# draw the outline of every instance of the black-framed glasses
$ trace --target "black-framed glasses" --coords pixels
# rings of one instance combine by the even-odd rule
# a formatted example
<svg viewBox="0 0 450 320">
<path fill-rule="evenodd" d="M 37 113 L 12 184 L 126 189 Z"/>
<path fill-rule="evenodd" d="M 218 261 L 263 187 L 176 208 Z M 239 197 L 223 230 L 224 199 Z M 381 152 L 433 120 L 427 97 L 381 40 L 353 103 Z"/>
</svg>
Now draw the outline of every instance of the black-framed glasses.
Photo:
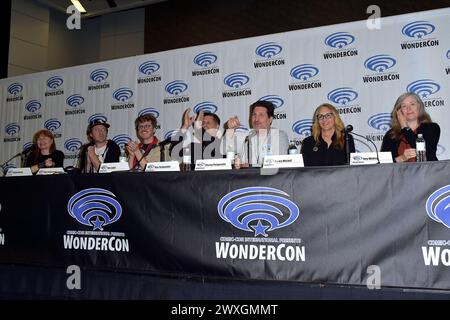
<svg viewBox="0 0 450 320">
<path fill-rule="evenodd" d="M 317 117 L 317 118 L 320 122 L 320 120 L 326 120 L 330 119 L 334 116 L 333 113 L 329 112 L 331 113 L 322 114 L 318 114 Z"/>
</svg>

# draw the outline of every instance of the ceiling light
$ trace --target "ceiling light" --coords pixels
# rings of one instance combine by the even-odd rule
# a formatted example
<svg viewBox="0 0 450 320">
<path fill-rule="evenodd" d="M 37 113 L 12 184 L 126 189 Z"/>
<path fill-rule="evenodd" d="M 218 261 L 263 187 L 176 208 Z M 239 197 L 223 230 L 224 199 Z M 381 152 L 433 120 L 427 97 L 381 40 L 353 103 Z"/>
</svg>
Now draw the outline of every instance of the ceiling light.
<svg viewBox="0 0 450 320">
<path fill-rule="evenodd" d="M 86 13 L 86 10 L 85 9 L 79 1 L 80 0 L 71 0 L 72 3 L 80 13 Z"/>
</svg>

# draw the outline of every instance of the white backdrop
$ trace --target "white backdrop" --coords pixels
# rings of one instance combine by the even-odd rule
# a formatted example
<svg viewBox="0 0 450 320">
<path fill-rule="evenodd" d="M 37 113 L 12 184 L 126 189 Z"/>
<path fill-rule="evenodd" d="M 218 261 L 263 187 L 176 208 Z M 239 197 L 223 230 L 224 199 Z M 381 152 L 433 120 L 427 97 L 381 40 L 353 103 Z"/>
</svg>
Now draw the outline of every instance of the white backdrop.
<svg viewBox="0 0 450 320">
<path fill-rule="evenodd" d="M 438 148 L 438 159 L 450 159 L 450 130 L 448 108 L 450 100 L 450 8 L 384 18 L 380 30 L 368 30 L 365 21 L 361 21 L 193 47 L 79 66 L 0 80 L 1 119 L 0 124 L 0 164 L 30 144 L 34 131 L 46 127 L 55 133 L 57 147 L 66 154 L 65 165 L 72 165 L 78 147 L 86 141 L 85 131 L 90 117 L 104 117 L 111 125 L 109 137 L 120 144 L 135 138 L 134 121 L 138 114 L 146 112 L 155 114 L 160 126 L 156 134 L 162 140 L 180 126 L 183 109 L 190 107 L 197 111 L 203 109 L 215 112 L 224 122 L 230 117 L 236 115 L 241 119 L 242 131 L 248 130 L 248 105 L 259 99 L 270 99 L 277 106 L 274 126 L 285 130 L 297 146 L 310 132 L 311 120 L 314 109 L 321 103 L 330 102 L 339 109 L 345 124 L 352 124 L 355 131 L 373 140 L 379 148 L 384 134 L 389 127 L 389 114 L 397 97 L 405 91 L 414 91 L 422 97 L 433 120 L 441 126 L 441 137 Z M 363 152 L 371 150 L 369 142 L 356 140 L 356 150 Z M 20 158 L 10 162 L 10 166 L 19 166 Z"/>
</svg>

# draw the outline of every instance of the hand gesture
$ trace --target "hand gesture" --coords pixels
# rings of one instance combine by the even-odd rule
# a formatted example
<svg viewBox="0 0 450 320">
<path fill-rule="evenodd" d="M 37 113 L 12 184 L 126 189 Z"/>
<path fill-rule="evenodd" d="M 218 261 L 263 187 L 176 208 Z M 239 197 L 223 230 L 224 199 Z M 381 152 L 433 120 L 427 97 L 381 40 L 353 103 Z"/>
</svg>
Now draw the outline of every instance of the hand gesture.
<svg viewBox="0 0 450 320">
<path fill-rule="evenodd" d="M 195 117 L 194 116 L 190 116 L 191 108 L 187 108 L 184 112 L 183 114 L 182 125 L 181 129 L 187 129 L 191 126 L 195 119 Z"/>
<path fill-rule="evenodd" d="M 412 148 L 408 149 L 405 149 L 404 154 L 403 152 L 404 161 L 407 161 L 412 158 L 416 157 L 416 149 Z"/>
<path fill-rule="evenodd" d="M 91 156 L 96 156 L 95 153 L 94 146 L 88 146 L 87 151 L 88 155 Z"/>
<path fill-rule="evenodd" d="M 401 107 L 398 111 L 397 109 L 397 118 L 399 122 L 401 128 L 403 128 L 408 126 L 406 119 L 406 118 L 403 113 Z"/>
<path fill-rule="evenodd" d="M 44 163 L 45 165 L 45 167 L 54 167 L 54 163 L 52 159 L 51 158 L 47 158 L 49 159 L 46 159 Z"/>
<path fill-rule="evenodd" d="M 200 129 L 202 128 L 204 115 L 204 111 L 203 110 L 199 112 L 196 120 L 195 121 L 195 128 L 199 130 Z"/>
<path fill-rule="evenodd" d="M 138 143 L 134 141 L 131 140 L 127 143 L 126 148 L 130 154 L 135 152 L 136 151 L 138 147 Z"/>
<path fill-rule="evenodd" d="M 233 129 L 233 130 L 239 127 L 240 127 L 240 122 L 237 116 L 233 116 L 235 117 L 231 117 L 227 122 L 227 125 L 228 129 Z"/>
</svg>

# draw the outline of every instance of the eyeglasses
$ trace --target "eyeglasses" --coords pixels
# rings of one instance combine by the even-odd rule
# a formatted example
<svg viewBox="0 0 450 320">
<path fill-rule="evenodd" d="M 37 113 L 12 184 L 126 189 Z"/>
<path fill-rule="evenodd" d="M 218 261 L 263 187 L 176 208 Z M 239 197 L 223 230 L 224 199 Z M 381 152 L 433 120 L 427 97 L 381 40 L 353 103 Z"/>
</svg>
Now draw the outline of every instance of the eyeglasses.
<svg viewBox="0 0 450 320">
<path fill-rule="evenodd" d="M 317 117 L 317 118 L 320 122 L 320 120 L 328 120 L 332 118 L 334 116 L 333 113 L 329 112 L 331 113 L 322 114 L 318 114 Z"/>
<path fill-rule="evenodd" d="M 153 128 L 153 126 L 149 124 L 145 125 L 138 125 L 138 130 L 149 129 Z"/>
</svg>

